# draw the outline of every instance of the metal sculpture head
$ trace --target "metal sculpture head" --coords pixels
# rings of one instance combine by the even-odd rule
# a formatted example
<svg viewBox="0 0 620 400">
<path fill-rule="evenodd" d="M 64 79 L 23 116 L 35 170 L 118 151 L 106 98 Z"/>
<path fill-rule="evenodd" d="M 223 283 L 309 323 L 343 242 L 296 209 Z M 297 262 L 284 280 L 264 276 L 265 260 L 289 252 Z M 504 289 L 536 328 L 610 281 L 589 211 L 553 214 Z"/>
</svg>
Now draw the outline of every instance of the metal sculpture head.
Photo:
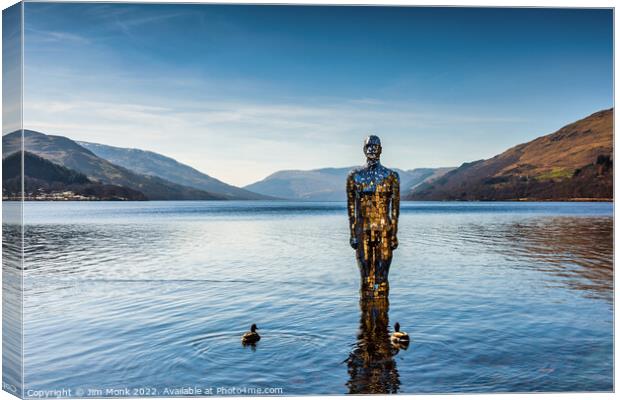
<svg viewBox="0 0 620 400">
<path fill-rule="evenodd" d="M 380 157 L 382 151 L 381 142 L 379 137 L 375 135 L 371 135 L 366 138 L 364 145 L 364 152 L 367 158 L 371 160 L 378 160 Z"/>
</svg>

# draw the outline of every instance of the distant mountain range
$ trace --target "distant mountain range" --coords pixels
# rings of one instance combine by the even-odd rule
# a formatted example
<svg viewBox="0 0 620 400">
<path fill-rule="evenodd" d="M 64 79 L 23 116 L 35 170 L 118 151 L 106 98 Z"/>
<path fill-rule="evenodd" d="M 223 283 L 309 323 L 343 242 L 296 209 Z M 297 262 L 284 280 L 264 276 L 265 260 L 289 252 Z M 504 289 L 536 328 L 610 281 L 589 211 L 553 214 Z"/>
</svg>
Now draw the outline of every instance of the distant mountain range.
<svg viewBox="0 0 620 400">
<path fill-rule="evenodd" d="M 227 199 L 240 200 L 259 200 L 272 198 L 267 196 L 245 190 L 225 183 L 171 158 L 154 152 L 137 149 L 115 147 L 101 144 L 77 141 L 79 145 L 89 150 L 97 156 L 117 165 L 142 175 L 156 176 L 171 182 L 212 193 Z"/>
<path fill-rule="evenodd" d="M 68 138 L 61 136 L 47 135 L 36 131 L 24 130 L 24 149 L 54 163 L 87 176 L 91 181 L 106 184 L 120 186 L 140 192 L 149 200 L 220 200 L 227 199 L 226 196 L 201 190 L 194 188 L 177 184 L 153 175 L 143 175 L 114 164 L 102 158 Z M 21 150 L 21 135 L 18 131 L 3 136 L 3 156 L 16 152 Z"/>
<path fill-rule="evenodd" d="M 225 183 L 164 155 L 142 150 L 121 148 L 100 144 L 74 141 L 66 137 L 49 135 L 31 130 L 24 130 L 25 189 L 29 195 L 37 197 L 105 199 L 150 200 L 242 200 L 281 199 L 327 201 L 340 201 L 345 199 L 345 182 L 347 174 L 353 167 L 279 171 L 258 182 L 239 188 Z M 562 128 L 556 132 L 516 146 L 490 159 L 466 163 L 457 168 L 421 168 L 410 170 L 395 169 L 401 177 L 401 199 L 406 200 L 548 200 L 613 199 L 613 109 L 598 112 Z M 21 157 L 16 153 L 21 151 L 21 131 L 3 136 L 3 197 L 8 198 L 20 192 Z"/>
<path fill-rule="evenodd" d="M 311 170 L 289 170 L 279 171 L 258 182 L 243 187 L 248 190 L 270 196 L 294 200 L 315 201 L 341 201 L 346 199 L 345 188 L 346 176 L 355 166 L 342 168 L 327 168 Z M 406 193 L 427 180 L 439 177 L 453 168 L 419 168 L 407 171 L 399 169 L 394 169 L 399 173 L 401 181 L 401 192 Z"/>
<path fill-rule="evenodd" d="M 595 113 L 583 119 L 565 126 L 556 132 L 516 146 L 490 159 L 466 163 L 437 179 L 423 183 L 417 187 L 405 198 L 409 200 L 564 200 L 587 199 L 613 199 L 613 108 Z"/>
<path fill-rule="evenodd" d="M 26 151 L 23 155 L 24 176 L 23 185 L 26 199 L 47 200 L 146 200 L 145 196 L 141 193 L 124 187 L 93 182 L 84 174 L 69 169 Z M 22 158 L 20 152 L 14 152 L 3 160 L 3 198 L 12 199 L 20 199 L 22 186 L 21 172 L 22 168 Z"/>
</svg>

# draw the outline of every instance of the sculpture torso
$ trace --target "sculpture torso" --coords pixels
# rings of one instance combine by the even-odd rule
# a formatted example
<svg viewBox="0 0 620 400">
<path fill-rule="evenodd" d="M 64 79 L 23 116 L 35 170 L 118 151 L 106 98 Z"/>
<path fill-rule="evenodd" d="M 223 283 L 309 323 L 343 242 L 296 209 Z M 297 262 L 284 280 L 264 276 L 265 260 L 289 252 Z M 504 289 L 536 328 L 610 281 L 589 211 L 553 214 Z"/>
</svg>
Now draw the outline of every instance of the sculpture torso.
<svg viewBox="0 0 620 400">
<path fill-rule="evenodd" d="M 372 231 L 379 232 L 377 231 L 391 230 L 392 224 L 390 213 L 390 204 L 394 194 L 394 187 L 398 185 L 399 178 L 397 173 L 377 163 L 377 164 L 356 169 L 351 172 L 350 177 L 353 186 L 347 189 L 353 192 L 355 197 L 356 213 L 356 226 L 358 230 L 367 232 Z"/>
</svg>

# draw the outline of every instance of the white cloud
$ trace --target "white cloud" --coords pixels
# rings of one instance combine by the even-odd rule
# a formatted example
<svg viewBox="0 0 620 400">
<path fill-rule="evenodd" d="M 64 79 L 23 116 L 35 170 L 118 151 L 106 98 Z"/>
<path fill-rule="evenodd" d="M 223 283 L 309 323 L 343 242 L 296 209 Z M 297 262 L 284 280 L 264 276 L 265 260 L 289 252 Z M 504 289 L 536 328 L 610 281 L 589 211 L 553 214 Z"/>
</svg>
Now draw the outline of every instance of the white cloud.
<svg viewBox="0 0 620 400">
<path fill-rule="evenodd" d="M 91 43 L 89 39 L 83 36 L 76 34 L 67 32 L 46 30 L 41 30 L 30 28 L 26 29 L 27 40 L 29 41 L 29 46 L 33 41 L 35 45 L 37 42 L 45 44 L 56 43 L 60 43 L 64 45 L 71 44 L 80 44 L 87 45 Z"/>
<path fill-rule="evenodd" d="M 463 154 L 462 144 L 468 139 L 454 136 L 446 143 L 444 135 L 458 127 L 463 132 L 486 123 L 493 124 L 507 120 L 449 113 L 445 115 L 419 110 L 410 105 L 385 102 L 357 103 L 345 100 L 322 101 L 318 104 L 265 104 L 256 102 L 226 101 L 197 102 L 171 99 L 166 103 L 141 104 L 126 102 L 59 100 L 27 100 L 24 119 L 26 128 L 38 130 L 51 134 L 64 135 L 77 140 L 97 142 L 122 147 L 132 147 L 155 151 L 169 156 L 225 181 L 238 185 L 254 182 L 279 169 L 305 169 L 358 164 L 364 160 L 360 150 L 363 138 L 371 131 L 384 137 L 386 163 L 403 168 L 427 165 L 454 165 L 455 161 L 446 159 L 445 154 Z M 428 139 L 428 133 L 436 132 L 436 140 Z M 432 153 L 440 149 L 444 155 L 438 157 Z M 469 156 L 460 162 L 475 157 Z"/>
</svg>

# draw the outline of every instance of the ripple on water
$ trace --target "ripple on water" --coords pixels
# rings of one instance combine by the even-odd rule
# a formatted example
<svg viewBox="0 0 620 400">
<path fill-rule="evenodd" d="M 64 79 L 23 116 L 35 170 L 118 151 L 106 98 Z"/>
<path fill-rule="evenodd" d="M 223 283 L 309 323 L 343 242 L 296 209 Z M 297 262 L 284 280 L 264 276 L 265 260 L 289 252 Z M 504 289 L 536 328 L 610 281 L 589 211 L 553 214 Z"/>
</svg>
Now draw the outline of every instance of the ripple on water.
<svg viewBox="0 0 620 400">
<path fill-rule="evenodd" d="M 349 242 L 344 204 L 279 206 L 171 202 L 147 204 L 39 204 L 28 228 L 24 333 L 28 385 L 32 388 L 139 385 L 144 387 L 188 384 L 285 387 L 285 394 L 345 393 L 348 382 L 376 384 L 372 369 L 357 375 L 342 361 L 360 347 L 358 290 L 359 276 Z M 613 297 L 613 218 L 604 205 L 506 204 L 417 204 L 404 205 L 400 227 L 400 244 L 391 267 L 390 321 L 399 321 L 411 336 L 411 347 L 392 356 L 393 372 L 388 377 L 400 393 L 613 389 L 613 321 L 610 304 Z M 255 348 L 241 346 L 240 337 L 253 321 L 258 324 L 262 339 Z"/>
<path fill-rule="evenodd" d="M 237 348 L 241 351 L 265 351 L 266 357 L 261 359 L 267 362 L 280 362 L 308 360 L 318 356 L 315 352 L 324 349 L 329 342 L 325 336 L 306 332 L 290 332 L 275 330 L 260 333 L 262 339 L 253 346 L 242 346 L 241 341 L 241 333 L 232 331 L 211 333 L 191 340 L 190 344 L 194 349 L 196 356 L 216 365 L 222 363 L 235 362 L 235 355 L 233 350 Z"/>
</svg>

